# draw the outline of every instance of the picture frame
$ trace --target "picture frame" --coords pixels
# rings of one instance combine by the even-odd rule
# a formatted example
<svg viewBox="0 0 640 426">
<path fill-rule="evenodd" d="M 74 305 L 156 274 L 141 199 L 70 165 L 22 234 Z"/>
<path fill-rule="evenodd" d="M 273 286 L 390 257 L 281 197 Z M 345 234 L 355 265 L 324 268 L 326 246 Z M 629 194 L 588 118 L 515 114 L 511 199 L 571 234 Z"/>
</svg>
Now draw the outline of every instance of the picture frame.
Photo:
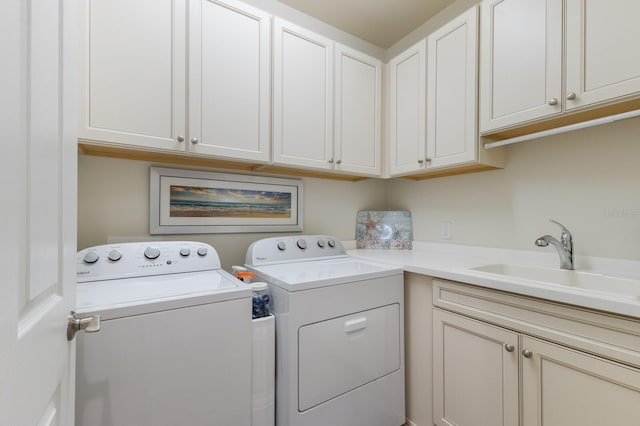
<svg viewBox="0 0 640 426">
<path fill-rule="evenodd" d="M 303 184 L 301 180 L 170 168 L 150 167 L 150 234 L 242 233 L 263 232 L 299 232 L 303 230 Z"/>
</svg>

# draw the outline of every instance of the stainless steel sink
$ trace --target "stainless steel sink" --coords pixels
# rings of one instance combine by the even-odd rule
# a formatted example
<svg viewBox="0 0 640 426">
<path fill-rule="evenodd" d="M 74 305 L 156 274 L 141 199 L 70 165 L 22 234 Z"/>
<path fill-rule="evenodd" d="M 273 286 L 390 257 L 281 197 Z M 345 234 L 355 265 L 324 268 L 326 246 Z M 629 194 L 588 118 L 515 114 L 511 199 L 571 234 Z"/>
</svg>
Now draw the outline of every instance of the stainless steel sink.
<svg viewBox="0 0 640 426">
<path fill-rule="evenodd" d="M 549 284 L 578 288 L 601 292 L 624 297 L 631 297 L 636 298 L 640 297 L 640 280 L 635 280 L 615 277 L 603 274 L 580 271 L 548 268 L 510 264 L 491 264 L 473 268 L 472 270 L 506 277 L 510 277 Z"/>
</svg>

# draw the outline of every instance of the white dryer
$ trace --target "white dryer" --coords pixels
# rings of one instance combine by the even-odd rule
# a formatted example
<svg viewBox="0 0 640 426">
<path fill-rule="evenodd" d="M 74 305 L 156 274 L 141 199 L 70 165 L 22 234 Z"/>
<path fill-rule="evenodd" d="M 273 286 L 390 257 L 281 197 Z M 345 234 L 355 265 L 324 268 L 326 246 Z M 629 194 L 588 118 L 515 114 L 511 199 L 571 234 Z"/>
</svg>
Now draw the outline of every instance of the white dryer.
<svg viewBox="0 0 640 426">
<path fill-rule="evenodd" d="M 403 271 L 398 268 L 356 259 L 348 256 L 342 244 L 331 236 L 273 237 L 257 241 L 248 248 L 245 265 L 262 280 L 268 282 L 272 300 L 272 309 L 276 317 L 276 426 L 399 426 L 405 423 L 404 372 Z"/>
<path fill-rule="evenodd" d="M 249 287 L 221 269 L 218 255 L 210 245 L 194 242 L 154 242 L 98 246 L 80 251 L 77 256 L 77 314 L 81 317 L 101 315 L 101 330 L 94 334 L 78 334 L 76 382 L 76 426 L 170 426 L 251 425 L 251 291 Z"/>
</svg>

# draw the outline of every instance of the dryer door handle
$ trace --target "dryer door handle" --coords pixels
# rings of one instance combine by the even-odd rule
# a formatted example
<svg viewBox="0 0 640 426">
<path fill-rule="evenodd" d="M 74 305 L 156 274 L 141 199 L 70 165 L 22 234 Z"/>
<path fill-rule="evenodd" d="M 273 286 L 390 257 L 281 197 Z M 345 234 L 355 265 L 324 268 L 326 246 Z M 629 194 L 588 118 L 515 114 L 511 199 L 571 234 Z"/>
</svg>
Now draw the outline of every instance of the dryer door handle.
<svg viewBox="0 0 640 426">
<path fill-rule="evenodd" d="M 361 317 L 353 319 L 344 322 L 344 329 L 345 333 L 351 333 L 360 330 L 365 329 L 367 326 L 367 318 L 365 317 Z"/>
</svg>

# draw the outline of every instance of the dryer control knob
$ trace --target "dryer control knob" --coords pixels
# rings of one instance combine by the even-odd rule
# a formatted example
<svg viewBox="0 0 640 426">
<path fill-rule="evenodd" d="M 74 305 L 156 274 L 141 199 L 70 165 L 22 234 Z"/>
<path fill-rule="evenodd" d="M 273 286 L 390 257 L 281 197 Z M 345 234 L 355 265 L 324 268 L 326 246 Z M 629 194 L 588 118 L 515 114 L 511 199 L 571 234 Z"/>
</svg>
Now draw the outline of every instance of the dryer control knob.
<svg viewBox="0 0 640 426">
<path fill-rule="evenodd" d="M 286 248 L 286 243 L 282 241 L 281 241 L 277 243 L 277 247 L 280 251 L 284 251 Z"/>
<path fill-rule="evenodd" d="M 144 254 L 145 258 L 153 260 L 159 257 L 161 252 L 158 248 L 149 246 L 145 249 Z"/>
<path fill-rule="evenodd" d="M 180 253 L 181 256 L 186 257 L 190 255 L 191 251 L 189 248 L 181 248 L 179 253 Z"/>
<path fill-rule="evenodd" d="M 317 243 L 318 247 L 323 248 L 325 247 L 325 241 L 323 240 L 318 240 Z"/>
<path fill-rule="evenodd" d="M 336 244 L 335 241 L 336 240 L 331 239 L 327 242 L 329 246 L 329 247 L 334 248 Z"/>
<path fill-rule="evenodd" d="M 207 248 L 205 247 L 201 247 L 197 249 L 197 254 L 200 256 L 206 256 L 208 252 Z"/>
<path fill-rule="evenodd" d="M 120 251 L 113 249 L 115 250 L 111 250 L 108 254 L 108 259 L 114 262 L 116 262 L 122 258 L 122 254 Z"/>
<path fill-rule="evenodd" d="M 85 263 L 92 264 L 96 262 L 99 258 L 98 254 L 97 253 L 93 251 L 89 251 L 84 255 L 83 260 Z"/>
<path fill-rule="evenodd" d="M 307 244 L 305 240 L 301 239 L 297 241 L 297 246 L 301 249 L 303 250 L 307 248 Z"/>
</svg>

